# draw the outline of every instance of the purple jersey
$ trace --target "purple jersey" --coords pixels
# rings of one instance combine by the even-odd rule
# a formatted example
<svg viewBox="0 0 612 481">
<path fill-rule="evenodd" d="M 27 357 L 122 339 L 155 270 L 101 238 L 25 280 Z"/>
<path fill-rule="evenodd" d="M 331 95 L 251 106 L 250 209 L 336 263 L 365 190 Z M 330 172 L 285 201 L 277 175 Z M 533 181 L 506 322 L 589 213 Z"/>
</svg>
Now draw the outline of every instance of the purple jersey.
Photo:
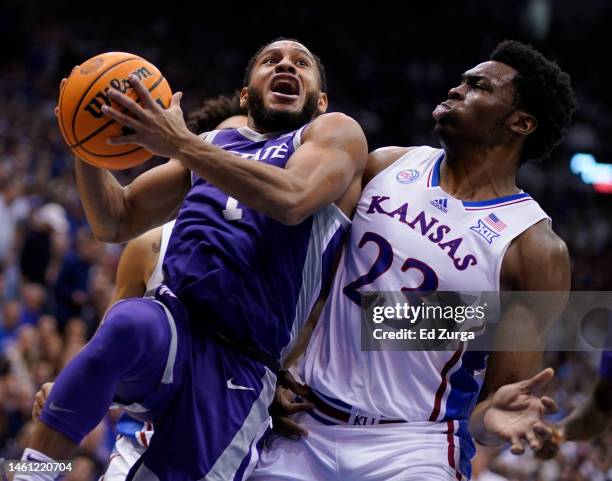
<svg viewBox="0 0 612 481">
<path fill-rule="evenodd" d="M 194 174 L 191 188 L 180 210 L 169 242 L 163 267 L 166 284 L 188 308 L 194 323 L 210 323 L 224 333 L 240 341 L 248 342 L 272 357 L 278 358 L 288 350 L 311 310 L 324 282 L 329 278 L 332 262 L 350 225 L 349 219 L 333 204 L 314 214 L 298 225 L 287 226 L 245 206 Z M 210 132 L 206 137 L 206 141 L 245 158 L 283 168 L 300 143 L 303 129 L 283 134 L 260 134 L 247 127 Z"/>
</svg>

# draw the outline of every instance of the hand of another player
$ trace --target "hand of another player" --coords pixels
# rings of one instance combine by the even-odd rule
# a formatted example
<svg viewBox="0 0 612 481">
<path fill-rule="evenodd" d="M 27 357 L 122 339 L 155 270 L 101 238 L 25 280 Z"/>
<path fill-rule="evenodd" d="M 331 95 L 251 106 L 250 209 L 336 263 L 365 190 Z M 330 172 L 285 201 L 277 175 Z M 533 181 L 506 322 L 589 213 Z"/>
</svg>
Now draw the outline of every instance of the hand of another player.
<svg viewBox="0 0 612 481">
<path fill-rule="evenodd" d="M 544 441 L 541 447 L 535 450 L 534 454 L 536 458 L 543 460 L 548 460 L 552 459 L 557 456 L 560 449 L 562 443 L 565 442 L 565 434 L 563 428 L 560 426 L 551 426 L 552 430 L 552 436 Z"/>
<path fill-rule="evenodd" d="M 511 454 L 519 455 L 525 452 L 525 442 L 534 450 L 540 449 L 545 442 L 553 437 L 553 429 L 542 420 L 545 415 L 552 414 L 558 410 L 555 400 L 545 396 L 539 397 L 532 393 L 545 386 L 554 377 L 554 371 L 550 368 L 542 371 L 530 379 L 500 387 L 491 398 L 490 405 L 484 416 L 484 424 L 487 431 L 511 444 Z"/>
<path fill-rule="evenodd" d="M 270 408 L 270 410 L 273 420 L 273 427 L 275 431 L 284 436 L 295 439 L 308 435 L 308 431 L 302 426 L 289 417 L 293 414 L 313 409 L 315 405 L 302 399 L 310 394 L 308 386 L 298 383 L 288 371 L 282 370 L 279 375 L 275 398 Z"/>
<path fill-rule="evenodd" d="M 68 79 L 67 78 L 63 78 L 60 83 L 60 89 L 59 87 L 60 97 L 66 83 Z M 59 113 L 59 106 L 57 106 L 54 108 L 54 112 L 57 117 Z M 78 65 L 73 68 L 73 70 L 74 70 L 79 67 Z"/>
<path fill-rule="evenodd" d="M 187 128 L 180 105 L 182 93 L 178 92 L 173 95 L 169 106 L 166 110 L 158 104 L 144 85 L 135 76 L 129 76 L 129 82 L 139 96 L 142 106 L 136 101 L 116 89 L 109 89 L 107 94 L 113 101 L 125 108 L 123 112 L 105 105 L 101 108 L 104 114 L 130 129 L 134 133 L 108 139 L 108 143 L 113 145 L 138 144 L 155 154 L 166 157 L 174 157 L 185 138 L 193 135 Z"/>
<path fill-rule="evenodd" d="M 54 383 L 49 382 L 44 384 L 43 384 L 41 388 L 35 395 L 34 403 L 32 413 L 32 418 L 35 422 L 39 418 L 45 403 L 50 393 Z"/>
</svg>

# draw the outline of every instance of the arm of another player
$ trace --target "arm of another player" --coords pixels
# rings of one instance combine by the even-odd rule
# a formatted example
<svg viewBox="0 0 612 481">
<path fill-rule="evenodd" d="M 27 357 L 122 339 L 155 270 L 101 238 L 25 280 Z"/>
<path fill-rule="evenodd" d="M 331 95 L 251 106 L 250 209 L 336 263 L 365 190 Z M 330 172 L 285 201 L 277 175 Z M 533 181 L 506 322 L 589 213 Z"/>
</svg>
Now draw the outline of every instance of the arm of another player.
<svg viewBox="0 0 612 481">
<path fill-rule="evenodd" d="M 181 94 L 175 94 L 168 109 L 163 109 L 154 102 L 150 94 L 139 81 L 130 79 L 132 84 L 140 97 L 146 109 L 128 97 L 117 91 L 108 91 L 112 98 L 132 113 L 131 117 L 109 107 L 102 107 L 106 115 L 135 130 L 134 134 L 111 139 L 114 144 L 135 143 L 143 146 L 156 154 L 179 159 L 187 169 L 191 170 L 243 204 L 286 224 L 297 224 L 313 213 L 339 199 L 355 179 L 360 179 L 367 157 L 367 143 L 360 125 L 349 117 L 340 113 L 324 114 L 313 121 L 304 132 L 301 145 L 289 160 L 284 169 L 260 162 L 254 162 L 228 152 L 213 145 L 204 143 L 187 129 L 179 102 Z"/>
<path fill-rule="evenodd" d="M 605 377 L 600 374 L 597 378 L 592 390 L 588 398 L 566 418 L 559 423 L 563 440 L 572 441 L 589 440 L 597 437 L 604 433 L 612 424 L 612 379 L 609 377 Z"/>
<path fill-rule="evenodd" d="M 554 376 L 551 368 L 534 375 L 541 364 L 547 333 L 564 308 L 569 294 L 570 284 L 570 266 L 568 250 L 564 243 L 552 230 L 545 220 L 530 228 L 512 243 L 504 258 L 502 266 L 502 284 L 505 289 L 519 291 L 549 291 L 544 302 L 541 296 L 521 296 L 505 309 L 497 332 L 498 346 L 490 356 L 479 403 L 472 414 L 470 424 L 472 435 L 482 444 L 510 443 L 512 454 L 523 454 L 525 441 L 534 449 L 538 449 L 546 438 L 552 434 L 552 430 L 542 422 L 542 416 L 556 411 L 556 403 L 548 397 L 538 397 L 533 393 L 547 384 Z M 512 350 L 512 346 L 517 338 L 522 345 L 520 349 Z"/>
<path fill-rule="evenodd" d="M 142 297 L 145 293 L 148 280 L 157 262 L 161 246 L 162 226 L 149 231 L 135 239 L 127 243 L 122 253 L 118 264 L 115 282 L 115 290 L 110 305 L 121 299 L 125 299 L 131 297 Z"/>
<path fill-rule="evenodd" d="M 562 443 L 566 441 L 582 441 L 589 440 L 599 437 L 612 427 L 612 377 L 611 364 L 604 370 L 604 365 L 608 362 L 612 363 L 612 353 L 604 351 L 600 372 L 588 397 L 575 409 L 555 426 L 555 435 L 546 441 L 542 447 L 536 452 L 536 456 L 541 459 L 550 459 L 556 456 Z"/>
</svg>

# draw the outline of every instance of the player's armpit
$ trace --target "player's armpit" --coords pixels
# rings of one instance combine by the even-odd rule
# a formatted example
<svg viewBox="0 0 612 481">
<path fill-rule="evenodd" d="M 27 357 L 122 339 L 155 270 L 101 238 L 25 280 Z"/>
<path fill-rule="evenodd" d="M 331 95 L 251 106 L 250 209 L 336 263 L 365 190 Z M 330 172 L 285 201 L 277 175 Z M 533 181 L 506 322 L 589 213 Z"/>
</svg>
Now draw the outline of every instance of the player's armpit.
<svg viewBox="0 0 612 481">
<path fill-rule="evenodd" d="M 371 152 L 368 156 L 362 180 L 362 191 L 370 181 L 383 170 L 396 161 L 415 147 L 405 147 L 389 146 L 377 149 Z"/>
</svg>

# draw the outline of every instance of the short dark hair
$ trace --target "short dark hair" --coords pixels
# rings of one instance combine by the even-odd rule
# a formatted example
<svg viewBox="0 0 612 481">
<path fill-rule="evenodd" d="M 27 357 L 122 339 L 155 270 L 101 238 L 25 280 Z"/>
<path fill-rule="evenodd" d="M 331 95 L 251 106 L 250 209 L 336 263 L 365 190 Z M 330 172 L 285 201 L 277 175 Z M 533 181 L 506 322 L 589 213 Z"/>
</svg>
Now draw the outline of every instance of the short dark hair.
<svg viewBox="0 0 612 481">
<path fill-rule="evenodd" d="M 284 41 L 289 41 L 299 43 L 303 45 L 301 41 L 291 38 L 279 37 L 261 46 L 249 60 L 246 67 L 243 82 L 243 86 L 248 86 L 253 68 L 258 57 L 264 49 L 273 43 Z M 327 92 L 327 84 L 325 68 L 319 56 L 311 52 L 315 61 L 318 70 L 320 82 L 320 88 L 322 92 Z"/>
<path fill-rule="evenodd" d="M 204 101 L 199 108 L 188 115 L 187 121 L 187 125 L 190 131 L 197 134 L 213 130 L 215 127 L 228 118 L 239 115 L 247 115 L 246 110 L 240 106 L 239 92 L 235 92 L 232 96 L 221 95 Z"/>
<path fill-rule="evenodd" d="M 490 60 L 500 62 L 510 66 L 518 71 L 513 81 L 516 90 L 514 102 L 516 106 L 535 117 L 538 123 L 536 130 L 528 136 L 524 143 L 521 155 L 521 163 L 530 159 L 538 160 L 548 157 L 552 150 L 561 143 L 567 133 L 573 114 L 577 106 L 575 95 L 571 86 L 570 76 L 559 67 L 557 63 L 548 59 L 533 47 L 514 40 L 505 40 L 498 45 L 490 55 Z"/>
</svg>

